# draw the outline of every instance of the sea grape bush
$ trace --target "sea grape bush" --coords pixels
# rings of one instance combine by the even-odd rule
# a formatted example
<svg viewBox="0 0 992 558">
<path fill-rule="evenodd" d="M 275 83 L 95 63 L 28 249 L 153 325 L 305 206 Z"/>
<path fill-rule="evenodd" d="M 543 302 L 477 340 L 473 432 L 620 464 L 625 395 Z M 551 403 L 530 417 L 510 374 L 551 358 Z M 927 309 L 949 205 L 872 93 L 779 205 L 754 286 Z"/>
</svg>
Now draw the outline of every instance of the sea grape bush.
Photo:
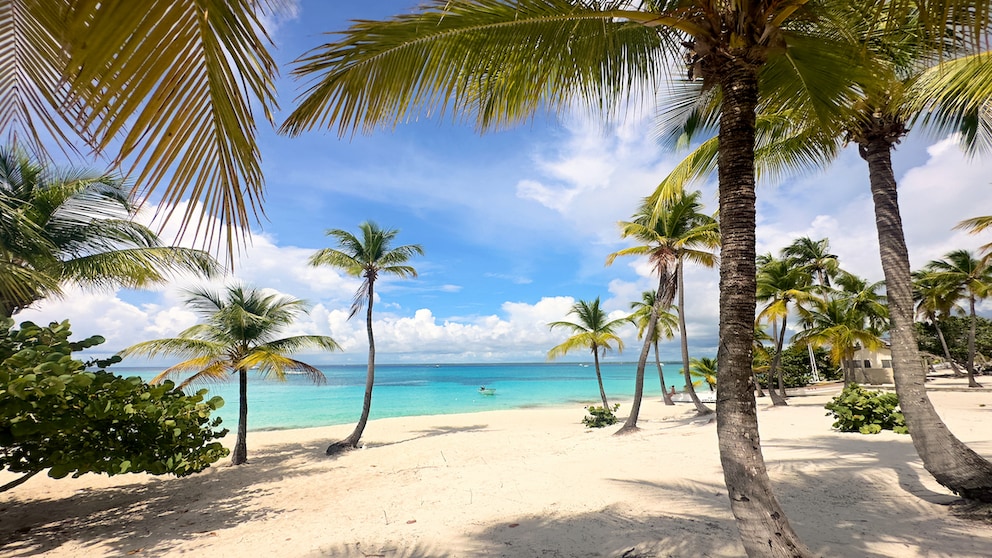
<svg viewBox="0 0 992 558">
<path fill-rule="evenodd" d="M 896 433 L 908 433 L 903 414 L 899 409 L 898 394 L 875 391 L 869 391 L 857 384 L 851 384 L 824 406 L 835 419 L 832 427 L 843 432 L 860 432 L 864 434 L 875 434 L 885 430 L 892 430 Z"/>
<path fill-rule="evenodd" d="M 25 321 L 19 330 L 12 329 L 13 320 L 0 321 L 0 469 L 31 475 L 48 468 L 50 477 L 78 476 L 91 472 L 111 475 L 134 472 L 183 476 L 202 470 L 229 453 L 217 440 L 228 432 L 218 429 L 220 418 L 210 418 L 211 412 L 224 405 L 220 396 L 205 400 L 206 390 L 187 396 L 170 382 L 151 386 L 136 377 L 124 378 L 102 369 L 120 358 L 85 363 L 72 357 L 72 353 L 105 342 L 98 335 L 78 342 L 69 342 L 70 328 L 68 321 L 43 327 Z M 86 370 L 87 366 L 97 366 L 95 371 Z"/>
<path fill-rule="evenodd" d="M 600 428 L 611 425 L 616 424 L 618 420 L 614 413 L 619 409 L 620 404 L 614 404 L 612 410 L 606 408 L 601 406 L 596 406 L 592 405 L 585 408 L 588 411 L 589 415 L 583 418 L 583 424 L 589 428 Z"/>
</svg>

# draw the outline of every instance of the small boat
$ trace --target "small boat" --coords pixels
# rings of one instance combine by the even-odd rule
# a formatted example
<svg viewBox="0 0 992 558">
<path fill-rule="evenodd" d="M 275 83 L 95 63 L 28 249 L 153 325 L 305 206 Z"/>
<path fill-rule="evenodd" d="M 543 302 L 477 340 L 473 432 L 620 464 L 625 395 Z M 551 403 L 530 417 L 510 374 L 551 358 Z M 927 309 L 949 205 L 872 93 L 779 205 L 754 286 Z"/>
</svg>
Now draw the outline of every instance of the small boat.
<svg viewBox="0 0 992 558">
<path fill-rule="evenodd" d="M 496 391 L 494 388 L 488 388 L 484 386 L 483 386 L 479 388 L 479 393 L 483 395 L 495 395 Z"/>
</svg>

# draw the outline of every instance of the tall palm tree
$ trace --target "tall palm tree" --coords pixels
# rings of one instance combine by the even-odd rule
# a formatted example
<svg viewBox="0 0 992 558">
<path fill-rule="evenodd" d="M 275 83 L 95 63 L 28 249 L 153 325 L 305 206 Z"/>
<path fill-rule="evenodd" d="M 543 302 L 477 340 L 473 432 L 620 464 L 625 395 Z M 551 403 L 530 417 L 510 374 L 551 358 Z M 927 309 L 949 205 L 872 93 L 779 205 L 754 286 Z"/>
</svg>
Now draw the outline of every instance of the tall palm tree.
<svg viewBox="0 0 992 558">
<path fill-rule="evenodd" d="M 830 346 L 830 356 L 833 364 L 844 369 L 845 386 L 853 381 L 852 359 L 858 345 L 872 351 L 882 347 L 883 342 L 869 323 L 867 316 L 861 311 L 855 308 L 852 298 L 839 297 L 835 298 L 815 299 L 810 308 L 800 308 L 800 320 L 803 330 L 796 334 L 795 340 L 817 347 Z"/>
<path fill-rule="evenodd" d="M 417 277 L 417 270 L 407 264 L 413 256 L 425 254 L 423 248 L 416 244 L 396 246 L 391 245 L 400 231 L 393 229 L 382 229 L 375 222 L 367 221 L 359 225 L 360 237 L 341 229 L 330 229 L 325 233 L 337 240 L 337 247 L 318 250 L 309 259 L 310 266 L 329 266 L 340 269 L 353 276 L 361 276 L 363 280 L 355 295 L 348 319 L 355 316 L 362 308 L 366 307 L 366 327 L 368 346 L 367 376 L 361 416 L 353 432 L 344 440 L 331 444 L 325 452 L 329 455 L 346 448 L 357 448 L 370 414 L 375 372 L 375 346 L 373 328 L 373 308 L 375 283 L 380 274 L 392 275 L 403 278 Z"/>
<path fill-rule="evenodd" d="M 959 294 L 968 301 L 968 314 L 970 318 L 970 324 L 968 340 L 968 357 L 966 363 L 969 387 L 982 387 L 974 378 L 975 341 L 977 320 L 976 307 L 977 300 L 987 298 L 992 292 L 992 266 L 969 251 L 965 250 L 955 250 L 945 255 L 943 259 L 930 261 L 925 268 L 939 284 L 943 284 L 947 290 L 947 295 Z"/>
<path fill-rule="evenodd" d="M 0 127 L 7 137 L 30 143 L 33 151 L 44 152 L 46 146 L 58 145 L 66 152 L 78 151 L 76 141 L 84 141 L 86 149 L 124 166 L 124 174 L 137 177 L 136 186 L 146 197 L 161 187 L 163 211 L 170 214 L 187 196 L 197 199 L 182 216 L 183 225 L 207 234 L 202 243 L 233 245 L 244 238 L 262 210 L 263 183 L 260 152 L 255 142 L 256 112 L 271 122 L 275 101 L 276 64 L 268 52 L 271 43 L 262 20 L 280 7 L 282 0 L 216 2 L 209 0 L 145 0 L 137 10 L 131 0 L 5 0 L 0 3 L 0 28 L 8 39 L 0 47 Z"/>
<path fill-rule="evenodd" d="M 602 378 L 599 358 L 615 345 L 618 352 L 623 352 L 623 341 L 616 332 L 618 328 L 630 322 L 630 316 L 611 320 L 608 315 L 600 306 L 600 301 L 598 297 L 591 302 L 580 300 L 573 305 L 569 313 L 576 315 L 576 322 L 556 321 L 548 323 L 549 329 L 562 328 L 575 332 L 568 339 L 548 351 L 548 360 L 558 358 L 576 349 L 589 349 L 593 355 L 595 370 L 603 408 L 609 410 L 609 406 Z"/>
<path fill-rule="evenodd" d="M 178 386 L 182 388 L 196 381 L 225 380 L 236 373 L 239 384 L 239 415 L 236 444 L 232 456 L 233 465 L 247 463 L 247 447 L 246 443 L 248 407 L 247 398 L 248 372 L 254 370 L 264 378 L 271 377 L 284 382 L 288 373 L 300 373 L 316 383 L 324 383 L 326 379 L 320 370 L 306 363 L 289 357 L 292 353 L 308 349 L 332 351 L 341 348 L 331 337 L 316 335 L 304 335 L 279 338 L 281 330 L 290 325 L 307 309 L 304 301 L 287 296 L 239 286 L 230 286 L 222 293 L 205 289 L 189 291 L 186 304 L 199 314 L 204 321 L 180 333 L 178 337 L 148 341 L 136 344 L 122 351 L 123 356 L 139 355 L 151 358 L 158 356 L 179 356 L 187 359 L 167 369 L 153 379 L 152 384 L 180 374 L 194 373 Z"/>
<path fill-rule="evenodd" d="M 956 376 L 964 376 L 951 355 L 940 322 L 951 315 L 955 310 L 964 311 L 957 303 L 963 298 L 960 285 L 953 285 L 939 280 L 939 276 L 925 270 L 913 271 L 914 289 L 914 300 L 916 300 L 916 316 L 923 321 L 933 325 L 935 330 L 946 360 L 952 368 Z"/>
<path fill-rule="evenodd" d="M 830 279 L 838 273 L 839 269 L 838 259 L 836 255 L 829 252 L 829 239 L 823 239 L 815 241 L 808 237 L 800 237 L 781 250 L 781 256 L 792 264 L 804 267 L 810 274 L 814 276 L 818 285 L 824 288 L 830 288 Z"/>
<path fill-rule="evenodd" d="M 655 323 L 653 334 L 649 340 L 653 347 L 655 362 L 659 377 L 664 405 L 675 405 L 664 380 L 663 369 L 660 359 L 659 343 L 662 336 L 668 339 L 673 339 L 675 330 L 678 326 L 678 319 L 676 315 L 670 312 L 662 312 L 654 316 L 657 299 L 657 292 L 652 290 L 642 292 L 642 300 L 631 303 L 632 314 L 631 318 L 638 329 L 638 339 L 646 338 L 645 335 L 653 319 Z"/>
<path fill-rule="evenodd" d="M 716 218 L 702 213 L 701 192 L 677 195 L 657 206 L 646 201 L 635 215 L 632 221 L 620 223 L 622 238 L 631 237 L 639 241 L 639 245 L 623 249 L 609 255 L 605 263 L 610 266 L 618 256 L 647 256 L 660 281 L 655 301 L 659 313 L 671 307 L 673 298 L 678 297 L 678 314 L 683 367 L 686 388 L 699 414 L 704 415 L 713 412 L 701 402 L 695 393 L 690 375 L 690 363 L 684 307 L 684 266 L 687 261 L 710 267 L 716 265 L 717 259 L 713 251 L 719 243 L 719 226 Z M 635 396 L 635 406 L 624 428 L 632 429 L 636 427 L 638 401 Z M 638 376 L 643 378 L 643 367 L 639 362 Z M 649 335 L 653 330 L 650 322 L 648 328 Z"/>
<path fill-rule="evenodd" d="M 174 274 L 185 272 L 208 276 L 218 271 L 218 265 L 208 253 L 188 248 L 164 246 L 153 231 L 133 221 L 137 208 L 131 203 L 122 180 L 112 175 L 71 168 L 61 169 L 34 159 L 18 148 L 0 148 L 0 299 L 0 316 L 9 317 L 44 298 L 61 296 L 63 285 L 74 284 L 89 288 L 142 288 L 164 281 Z"/>
<path fill-rule="evenodd" d="M 838 41 L 835 27 L 821 34 L 837 6 L 826 0 L 802 2 L 693 0 L 688 2 L 607 0 L 594 2 L 575 0 L 428 0 L 413 12 L 380 21 L 361 21 L 299 59 L 294 75 L 313 81 L 281 129 L 295 135 L 316 127 L 336 127 L 341 135 L 392 126 L 421 114 L 443 114 L 449 109 L 457 117 L 474 120 L 483 131 L 525 120 L 540 109 L 567 110 L 579 104 L 604 111 L 607 117 L 628 106 L 632 88 L 650 99 L 675 60 L 686 60 L 688 78 L 720 90 L 718 175 L 723 259 L 720 283 L 720 395 L 717 406 L 720 453 L 728 492 L 745 549 L 749 555 L 784 556 L 809 555 L 773 495 L 760 448 L 751 376 L 751 355 L 755 298 L 755 116 L 759 101 L 759 84 L 776 83 L 796 114 L 829 128 L 835 106 L 844 106 L 854 91 L 849 80 L 860 68 L 851 62 L 857 53 Z M 868 14 L 917 6 L 913 0 L 875 0 L 859 5 Z M 989 9 L 978 5 L 975 35 L 980 35 Z M 970 2 L 939 3 L 941 11 L 972 9 Z M 946 16 L 928 13 L 927 21 L 947 21 Z"/>
<path fill-rule="evenodd" d="M 693 358 L 691 362 L 691 367 L 690 371 L 693 376 L 698 377 L 705 381 L 711 391 L 715 391 L 717 383 L 717 362 L 714 358 L 704 357 Z"/>
<path fill-rule="evenodd" d="M 787 405 L 783 375 L 779 365 L 784 344 L 791 304 L 803 305 L 808 303 L 814 299 L 812 279 L 814 270 L 810 267 L 802 265 L 797 266 L 787 259 L 772 259 L 759 267 L 757 279 L 757 300 L 766 304 L 759 310 L 756 322 L 767 320 L 772 322 L 775 335 L 775 352 L 769 367 L 769 379 L 777 377 L 779 393 L 769 386 L 774 405 Z M 787 252 L 783 250 L 781 255 L 786 256 Z"/>
</svg>

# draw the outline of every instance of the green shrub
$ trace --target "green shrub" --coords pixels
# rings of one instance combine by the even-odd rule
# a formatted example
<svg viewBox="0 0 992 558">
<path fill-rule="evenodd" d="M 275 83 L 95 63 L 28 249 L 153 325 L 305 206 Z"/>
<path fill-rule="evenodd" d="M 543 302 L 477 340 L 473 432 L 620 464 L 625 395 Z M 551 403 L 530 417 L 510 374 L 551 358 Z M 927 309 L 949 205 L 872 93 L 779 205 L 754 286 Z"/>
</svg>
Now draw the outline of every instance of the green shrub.
<svg viewBox="0 0 992 558">
<path fill-rule="evenodd" d="M 863 434 L 873 434 L 886 430 L 892 430 L 896 433 L 908 433 L 903 414 L 898 409 L 899 403 L 897 394 L 877 391 L 870 391 L 856 384 L 851 384 L 824 406 L 836 420 L 831 427 L 844 432 L 852 432 L 857 431 Z"/>
<path fill-rule="evenodd" d="M 583 418 L 583 424 L 589 428 L 600 428 L 615 424 L 618 420 L 614 413 L 619 409 L 620 404 L 614 404 L 612 410 L 599 406 L 590 406 L 585 408 L 590 415 Z"/>
</svg>

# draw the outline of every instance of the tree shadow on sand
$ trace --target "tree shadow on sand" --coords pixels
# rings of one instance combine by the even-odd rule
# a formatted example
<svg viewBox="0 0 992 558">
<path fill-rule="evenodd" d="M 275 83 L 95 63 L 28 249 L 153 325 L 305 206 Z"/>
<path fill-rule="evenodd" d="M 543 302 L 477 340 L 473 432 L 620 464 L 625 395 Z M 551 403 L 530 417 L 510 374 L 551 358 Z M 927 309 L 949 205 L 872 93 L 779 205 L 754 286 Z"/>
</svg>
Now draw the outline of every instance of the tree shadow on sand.
<svg viewBox="0 0 992 558">
<path fill-rule="evenodd" d="M 15 490 L 8 494 L 10 499 L 0 504 L 0 556 L 26 556 L 43 554 L 72 541 L 108 545 L 116 556 L 145 551 L 158 555 L 167 554 L 179 541 L 208 536 L 213 532 L 258 519 L 283 510 L 259 508 L 245 510 L 242 503 L 247 495 L 269 492 L 283 479 L 318 474 L 331 466 L 318 443 L 272 445 L 253 452 L 247 464 L 235 467 L 224 463 L 188 477 L 156 477 L 111 487 L 79 491 L 67 498 L 43 500 L 19 500 Z"/>
</svg>

